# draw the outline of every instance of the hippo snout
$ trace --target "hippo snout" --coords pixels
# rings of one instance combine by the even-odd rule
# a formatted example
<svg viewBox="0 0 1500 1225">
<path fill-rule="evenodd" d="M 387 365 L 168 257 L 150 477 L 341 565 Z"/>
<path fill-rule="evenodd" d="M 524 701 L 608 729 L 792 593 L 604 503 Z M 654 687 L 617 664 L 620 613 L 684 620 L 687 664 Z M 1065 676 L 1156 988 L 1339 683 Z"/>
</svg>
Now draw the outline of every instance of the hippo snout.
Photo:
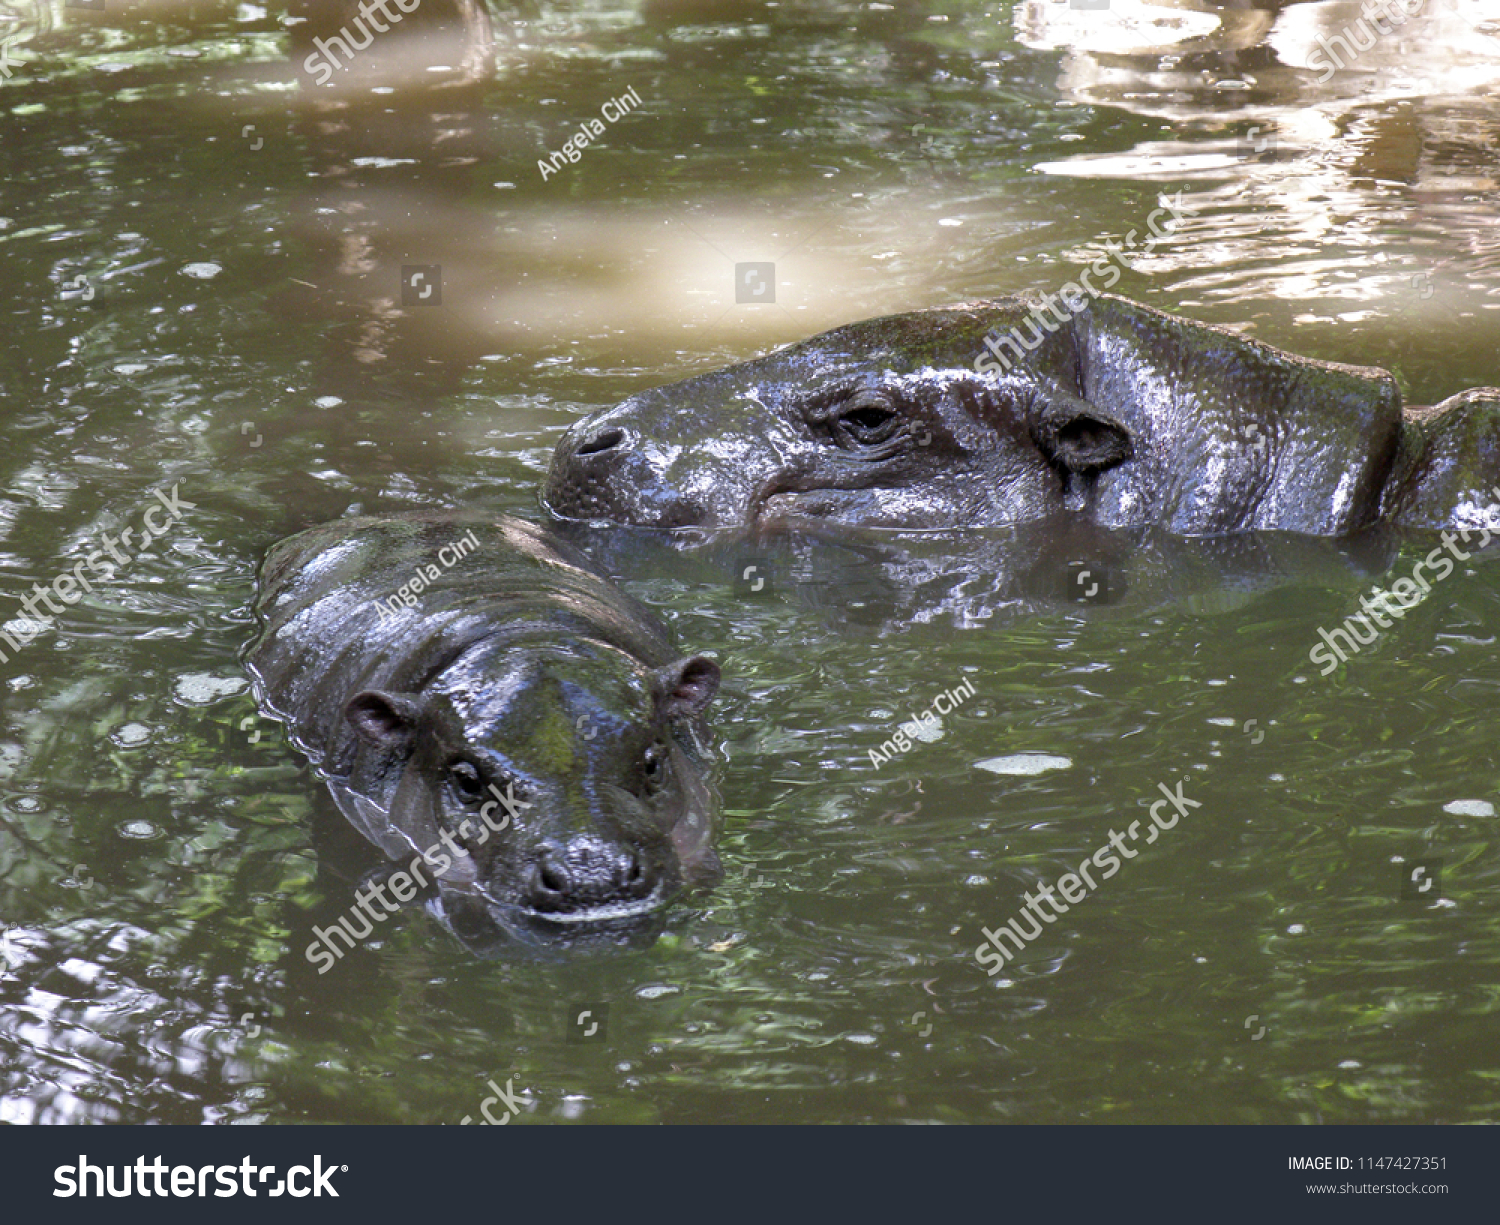
<svg viewBox="0 0 1500 1225">
<path fill-rule="evenodd" d="M 688 491 L 676 487 L 665 475 L 662 456 L 646 454 L 633 430 L 605 422 L 571 432 L 565 437 L 555 453 L 542 500 L 553 513 L 565 518 L 636 522 L 660 528 L 691 527 L 713 520 L 712 512 Z"/>
<path fill-rule="evenodd" d="M 584 421 L 566 432 L 553 453 L 540 503 L 560 519 L 597 519 L 663 529 L 739 526 L 754 522 L 770 489 L 795 484 L 798 476 L 783 460 L 784 443 L 765 435 L 710 439 L 694 444 L 668 427 L 653 431 L 635 419 L 647 409 L 627 401 L 596 420 Z"/>
<path fill-rule="evenodd" d="M 663 868 L 646 849 L 589 836 L 576 838 L 565 843 L 547 842 L 539 846 L 523 890 L 523 902 L 533 911 L 554 918 L 597 916 L 600 911 L 654 900 L 662 883 Z"/>
<path fill-rule="evenodd" d="M 621 427 L 606 422 L 588 424 L 571 429 L 558 446 L 544 493 L 544 502 L 557 513 L 568 518 L 615 518 L 621 511 L 616 490 L 627 489 L 649 473 L 641 470 L 631 434 Z"/>
</svg>

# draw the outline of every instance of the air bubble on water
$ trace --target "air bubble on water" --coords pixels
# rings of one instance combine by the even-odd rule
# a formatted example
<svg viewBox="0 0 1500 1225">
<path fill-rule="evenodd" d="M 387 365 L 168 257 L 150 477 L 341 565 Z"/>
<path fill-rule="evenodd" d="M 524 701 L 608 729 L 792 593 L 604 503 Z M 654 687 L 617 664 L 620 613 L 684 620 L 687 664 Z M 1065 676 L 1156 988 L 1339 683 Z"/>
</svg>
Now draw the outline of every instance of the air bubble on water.
<svg viewBox="0 0 1500 1225">
<path fill-rule="evenodd" d="M 152 734 L 152 729 L 146 725 L 138 722 L 132 722 L 120 726 L 110 734 L 110 738 L 119 746 L 127 748 L 140 746 L 148 742 Z"/>
<path fill-rule="evenodd" d="M 238 677 L 223 677 L 205 673 L 190 673 L 179 677 L 174 686 L 174 695 L 187 705 L 203 706 L 228 696 L 239 693 L 245 689 L 247 681 Z"/>
<path fill-rule="evenodd" d="M 149 840 L 160 836 L 162 831 L 151 822 L 141 819 L 132 819 L 121 824 L 118 829 L 122 837 L 134 840 Z"/>
<path fill-rule="evenodd" d="M 1495 806 L 1487 800 L 1455 800 L 1444 805 L 1444 811 L 1451 814 L 1456 815 L 1486 818 L 1495 816 Z"/>
<path fill-rule="evenodd" d="M 901 729 L 912 739 L 926 743 L 932 743 L 941 739 L 943 735 L 942 723 L 940 717 L 934 716 L 928 721 L 912 721 L 901 723 Z"/>
<path fill-rule="evenodd" d="M 1296 935 L 1305 934 L 1306 930 L 1305 925 L 1298 923 L 1287 926 L 1287 935 Z"/>
<path fill-rule="evenodd" d="M 221 265 L 210 262 L 196 262 L 184 266 L 180 271 L 185 275 L 198 279 L 211 279 L 219 274 L 223 270 Z"/>
<path fill-rule="evenodd" d="M 1037 753 L 1023 753 L 984 759 L 974 763 L 977 767 L 997 774 L 1018 776 L 1035 775 L 1048 770 L 1071 768 L 1073 764 L 1069 757 Z"/>
<path fill-rule="evenodd" d="M 681 993 L 681 987 L 673 984 L 654 984 L 641 987 L 634 992 L 638 999 L 651 1000 Z"/>
<path fill-rule="evenodd" d="M 336 407 L 344 403 L 343 398 L 332 395 L 319 396 L 313 403 L 318 407 L 327 409 L 328 408 Z"/>
<path fill-rule="evenodd" d="M 44 632 L 48 629 L 50 618 L 46 621 L 31 620 L 26 618 L 16 618 L 0 624 L 0 631 L 13 638 L 17 637 L 32 638 Z"/>
<path fill-rule="evenodd" d="M 8 806 L 15 812 L 26 814 L 33 814 L 45 811 L 45 806 L 42 801 L 33 796 L 25 795 L 18 795 L 8 801 Z"/>
</svg>

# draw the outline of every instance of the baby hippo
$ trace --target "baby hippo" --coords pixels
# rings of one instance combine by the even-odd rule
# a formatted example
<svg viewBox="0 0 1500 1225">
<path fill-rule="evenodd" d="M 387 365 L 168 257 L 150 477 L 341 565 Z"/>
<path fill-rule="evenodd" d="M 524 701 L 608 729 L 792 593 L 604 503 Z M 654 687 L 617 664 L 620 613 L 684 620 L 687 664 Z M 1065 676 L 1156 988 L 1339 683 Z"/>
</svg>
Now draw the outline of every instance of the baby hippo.
<svg viewBox="0 0 1500 1225">
<path fill-rule="evenodd" d="M 609 584 L 567 543 L 524 521 L 462 514 L 420 513 L 379 518 L 348 518 L 305 531 L 273 547 L 262 565 L 256 610 L 262 629 L 246 655 L 256 697 L 310 759 L 350 822 L 389 856 L 408 862 L 416 880 L 512 933 L 562 933 L 556 925 L 607 924 L 614 929 L 657 911 L 684 888 L 716 881 L 718 806 L 711 779 L 709 740 L 700 716 L 718 689 L 720 668 L 708 657 L 676 655 L 666 630 L 646 608 Z"/>
</svg>

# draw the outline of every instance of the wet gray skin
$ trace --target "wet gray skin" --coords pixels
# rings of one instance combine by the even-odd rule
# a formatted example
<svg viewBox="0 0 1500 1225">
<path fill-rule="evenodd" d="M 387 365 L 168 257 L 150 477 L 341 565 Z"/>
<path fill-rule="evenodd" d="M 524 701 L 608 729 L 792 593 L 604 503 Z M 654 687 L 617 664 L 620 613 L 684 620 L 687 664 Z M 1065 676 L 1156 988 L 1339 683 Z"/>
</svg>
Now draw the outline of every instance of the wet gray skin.
<svg viewBox="0 0 1500 1225">
<path fill-rule="evenodd" d="M 571 546 L 529 523 L 467 515 L 415 514 L 382 518 L 351 518 L 308 530 L 273 547 L 262 567 L 256 611 L 263 628 L 246 656 L 257 697 L 324 777 L 336 802 L 355 827 L 393 859 L 418 862 L 419 883 L 441 894 L 449 912 L 480 912 L 518 935 L 648 919 L 683 889 L 717 880 L 718 802 L 710 779 L 708 737 L 700 716 L 716 692 L 720 671 L 712 659 L 679 656 L 651 613 L 598 576 Z"/>
<path fill-rule="evenodd" d="M 1105 294 L 1071 315 L 1059 304 L 1050 315 L 1031 298 L 1009 298 L 854 323 L 742 364 L 638 395 L 573 427 L 556 448 L 542 502 L 553 515 L 667 528 L 752 526 L 783 517 L 916 529 L 1013 524 L 1067 512 L 1103 526 L 1158 526 L 1177 534 L 1202 535 L 1261 529 L 1339 536 L 1382 520 L 1408 527 L 1474 526 L 1483 521 L 1500 476 L 1500 391 L 1476 388 L 1431 409 L 1403 410 L 1394 378 L 1382 370 L 1317 362 Z"/>
</svg>

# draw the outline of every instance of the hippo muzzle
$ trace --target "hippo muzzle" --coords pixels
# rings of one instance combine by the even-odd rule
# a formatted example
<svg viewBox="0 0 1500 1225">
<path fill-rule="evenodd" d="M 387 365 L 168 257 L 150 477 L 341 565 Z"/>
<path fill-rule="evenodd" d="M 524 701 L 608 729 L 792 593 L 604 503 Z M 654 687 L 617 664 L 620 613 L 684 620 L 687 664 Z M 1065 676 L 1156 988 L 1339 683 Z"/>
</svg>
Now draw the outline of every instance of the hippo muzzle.
<svg viewBox="0 0 1500 1225">
<path fill-rule="evenodd" d="M 803 455 L 796 439 L 756 406 L 741 414 L 747 428 L 730 436 L 698 434 L 697 438 L 676 437 L 676 431 L 651 429 L 645 423 L 667 421 L 675 410 L 664 397 L 650 395 L 630 400 L 569 430 L 558 446 L 543 495 L 545 507 L 560 517 L 639 524 L 663 529 L 746 526 L 758 520 L 770 499 L 798 487 L 813 470 L 812 457 Z"/>
</svg>

